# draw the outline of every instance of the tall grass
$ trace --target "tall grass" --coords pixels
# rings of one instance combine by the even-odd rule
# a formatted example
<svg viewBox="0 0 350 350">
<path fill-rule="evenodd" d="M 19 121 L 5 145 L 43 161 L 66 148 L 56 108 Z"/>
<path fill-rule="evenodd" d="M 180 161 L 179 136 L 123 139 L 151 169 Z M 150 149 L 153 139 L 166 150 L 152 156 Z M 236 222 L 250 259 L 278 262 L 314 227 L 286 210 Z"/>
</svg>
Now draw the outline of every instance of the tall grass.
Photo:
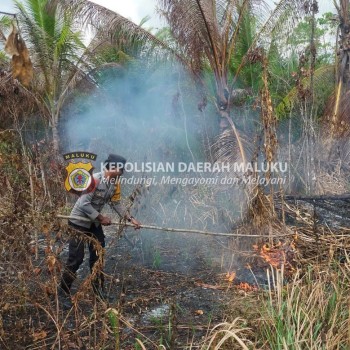
<svg viewBox="0 0 350 350">
<path fill-rule="evenodd" d="M 269 274 L 269 295 L 261 313 L 263 320 L 260 330 L 260 335 L 265 347 L 274 350 L 299 350 L 306 349 L 315 350 L 350 349 L 350 320 L 349 316 L 350 298 L 350 265 L 334 263 L 323 268 L 316 265 L 310 266 L 303 275 L 301 271 L 297 271 L 292 281 L 284 285 L 283 271 L 274 271 Z"/>
<path fill-rule="evenodd" d="M 250 299 L 254 306 L 255 313 L 236 306 L 242 302 L 238 299 L 232 301 L 232 310 L 227 312 L 237 315 L 239 309 L 242 317 L 246 317 L 246 321 L 236 317 L 232 323 L 228 321 L 215 326 L 210 332 L 205 343 L 200 349 L 205 350 L 257 349 L 268 350 L 350 350 L 350 258 L 344 263 L 332 260 L 321 265 L 314 262 L 308 266 L 304 266 L 302 270 L 297 270 L 291 279 L 287 280 L 283 269 L 277 270 L 272 268 L 267 272 L 268 290 L 257 292 L 256 298 Z"/>
</svg>

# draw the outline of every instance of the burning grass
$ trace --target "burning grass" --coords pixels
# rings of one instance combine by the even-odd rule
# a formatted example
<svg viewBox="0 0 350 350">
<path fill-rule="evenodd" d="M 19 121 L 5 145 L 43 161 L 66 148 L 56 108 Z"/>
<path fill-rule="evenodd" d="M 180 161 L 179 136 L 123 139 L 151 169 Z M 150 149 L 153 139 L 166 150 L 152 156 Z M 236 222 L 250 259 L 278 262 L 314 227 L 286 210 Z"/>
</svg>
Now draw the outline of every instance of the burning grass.
<svg viewBox="0 0 350 350">
<path fill-rule="evenodd" d="M 269 265 L 278 270 L 283 268 L 289 276 L 295 271 L 297 250 L 294 240 L 283 242 L 279 241 L 275 244 L 271 244 L 265 243 L 260 246 L 256 245 L 253 245 L 253 248 L 265 263 Z"/>
</svg>

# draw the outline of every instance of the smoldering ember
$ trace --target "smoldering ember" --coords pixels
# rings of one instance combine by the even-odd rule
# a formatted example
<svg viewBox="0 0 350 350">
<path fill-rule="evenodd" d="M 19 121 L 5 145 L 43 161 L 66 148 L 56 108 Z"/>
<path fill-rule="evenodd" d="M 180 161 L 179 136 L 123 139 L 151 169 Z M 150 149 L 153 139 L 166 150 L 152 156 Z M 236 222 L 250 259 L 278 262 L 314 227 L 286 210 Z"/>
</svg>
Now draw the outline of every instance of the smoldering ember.
<svg viewBox="0 0 350 350">
<path fill-rule="evenodd" d="M 109 164 L 110 169 L 118 168 L 118 165 L 123 167 L 127 172 L 140 173 L 173 173 L 177 172 L 182 173 L 188 173 L 192 172 L 197 173 L 226 173 L 224 172 L 246 173 L 250 172 L 265 173 L 269 172 L 274 173 L 285 173 L 288 169 L 288 162 L 246 162 L 248 163 L 240 162 L 231 163 L 227 162 L 217 162 L 213 163 L 207 162 L 176 162 L 126 162 L 126 164 Z M 102 171 L 106 170 L 104 165 L 102 162 L 101 167 Z"/>
</svg>

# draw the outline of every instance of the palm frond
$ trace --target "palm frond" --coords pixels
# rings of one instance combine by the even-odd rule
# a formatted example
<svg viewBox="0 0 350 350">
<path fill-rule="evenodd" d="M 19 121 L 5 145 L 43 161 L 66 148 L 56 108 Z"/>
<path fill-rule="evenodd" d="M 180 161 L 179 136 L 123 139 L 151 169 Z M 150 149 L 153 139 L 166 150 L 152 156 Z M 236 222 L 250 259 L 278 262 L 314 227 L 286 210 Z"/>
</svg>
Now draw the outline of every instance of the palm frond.
<svg viewBox="0 0 350 350">
<path fill-rule="evenodd" d="M 222 43 L 223 35 L 227 37 L 227 31 L 226 29 L 228 22 L 232 28 L 233 7 L 236 2 L 230 1 L 187 0 L 185 1 L 178 0 L 174 1 L 170 0 L 160 0 L 161 9 L 163 14 L 171 28 L 172 34 L 187 57 L 191 57 L 191 66 L 194 71 L 202 69 L 207 59 L 214 70 L 218 74 L 221 69 L 223 60 Z"/>
<path fill-rule="evenodd" d="M 329 93 L 334 90 L 335 86 L 335 65 L 325 65 L 315 70 L 314 75 L 314 87 L 316 96 L 321 93 L 326 89 Z M 283 99 L 281 103 L 276 107 L 276 113 L 279 118 L 285 117 L 293 108 L 299 101 L 298 89 L 299 88 L 295 87 L 289 91 L 289 92 Z M 310 78 L 307 77 L 302 80 L 302 82 L 304 89 L 308 89 L 310 86 Z"/>
<path fill-rule="evenodd" d="M 260 20 L 257 23 L 257 29 L 258 33 L 255 37 L 245 56 L 242 60 L 240 65 L 237 69 L 234 81 L 235 82 L 242 69 L 247 63 L 249 55 L 259 46 L 265 46 L 272 41 L 272 39 L 278 32 L 289 33 L 301 17 L 305 12 L 305 1 L 301 0 L 281 0 L 273 11 L 269 12 L 268 17 L 257 15 L 254 17 Z M 287 31 L 283 30 L 287 28 Z"/>
<path fill-rule="evenodd" d="M 252 14 L 248 13 L 242 13 L 242 17 L 237 36 L 234 40 L 234 51 L 231 56 L 230 69 L 230 76 L 234 75 L 252 44 L 253 43 L 256 31 L 256 21 Z M 254 87 L 258 82 L 259 73 L 257 70 L 259 69 L 258 65 L 247 64 L 247 66 L 242 69 L 239 79 L 241 84 L 245 87 Z M 236 84 L 235 88 L 236 90 L 237 86 Z"/>
<path fill-rule="evenodd" d="M 140 22 L 139 25 L 140 27 L 144 27 L 142 26 L 147 23 L 151 18 L 148 14 L 147 16 L 143 17 Z"/>
<path fill-rule="evenodd" d="M 63 0 L 62 3 L 64 4 L 65 8 L 77 14 L 78 24 L 88 27 L 98 33 L 99 38 L 104 38 L 111 41 L 113 43 L 122 40 L 126 43 L 137 43 L 142 49 L 145 56 L 151 52 L 155 55 L 157 54 L 170 54 L 185 63 L 185 59 L 161 40 L 145 29 L 126 18 L 100 5 L 84 0 Z"/>
<path fill-rule="evenodd" d="M 25 4 L 16 0 L 16 5 L 19 11 L 18 17 L 21 23 L 20 32 L 28 44 L 37 72 L 37 84 L 42 84 L 47 96 L 51 99 L 57 100 L 60 92 L 64 90 L 67 78 L 69 76 L 71 67 L 77 65 L 84 50 L 80 31 L 74 31 L 74 14 L 63 7 L 59 1 L 55 0 L 27 0 Z"/>
<path fill-rule="evenodd" d="M 11 27 L 12 21 L 8 16 L 5 15 L 0 17 L 0 40 L 5 41 L 6 41 L 6 38 L 4 33 Z"/>
<path fill-rule="evenodd" d="M 237 138 L 232 129 L 228 129 L 222 133 L 218 136 L 214 142 L 211 147 L 211 152 L 214 161 L 229 163 L 242 162 L 243 160 L 241 155 L 240 146 L 238 143 Z M 250 161 L 253 153 L 254 146 L 247 136 L 241 134 L 240 137 L 244 150 L 245 160 Z"/>
<path fill-rule="evenodd" d="M 269 38 L 275 36 L 277 32 L 289 33 L 293 29 L 300 19 L 305 13 L 305 0 L 280 0 L 272 11 L 268 12 L 266 11 L 264 15 L 256 16 L 257 20 L 257 28 L 259 32 L 258 37 L 260 41 L 265 36 Z"/>
<path fill-rule="evenodd" d="M 20 28 L 20 33 L 28 44 L 28 46 L 33 56 L 35 64 L 39 67 L 46 80 L 46 84 L 50 86 L 49 78 L 52 59 L 52 43 L 53 39 L 50 37 L 49 33 L 45 32 L 45 28 L 43 16 L 35 12 L 43 12 L 45 8 L 40 6 L 37 2 L 31 1 L 24 5 L 19 1 L 15 1 L 19 13 L 18 17 L 21 24 Z"/>
</svg>

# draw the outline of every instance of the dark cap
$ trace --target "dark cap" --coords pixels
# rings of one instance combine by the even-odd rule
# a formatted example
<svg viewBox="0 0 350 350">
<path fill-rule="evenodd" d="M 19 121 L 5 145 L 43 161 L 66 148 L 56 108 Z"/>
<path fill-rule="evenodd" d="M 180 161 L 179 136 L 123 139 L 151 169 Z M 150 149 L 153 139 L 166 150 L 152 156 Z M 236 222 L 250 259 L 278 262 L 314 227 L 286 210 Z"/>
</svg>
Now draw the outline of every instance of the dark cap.
<svg viewBox="0 0 350 350">
<path fill-rule="evenodd" d="M 106 161 L 104 162 L 108 164 L 113 163 L 115 167 L 117 167 L 121 169 L 124 168 L 125 164 L 128 161 L 125 158 L 119 155 L 115 154 L 109 154 L 109 155 Z"/>
</svg>

